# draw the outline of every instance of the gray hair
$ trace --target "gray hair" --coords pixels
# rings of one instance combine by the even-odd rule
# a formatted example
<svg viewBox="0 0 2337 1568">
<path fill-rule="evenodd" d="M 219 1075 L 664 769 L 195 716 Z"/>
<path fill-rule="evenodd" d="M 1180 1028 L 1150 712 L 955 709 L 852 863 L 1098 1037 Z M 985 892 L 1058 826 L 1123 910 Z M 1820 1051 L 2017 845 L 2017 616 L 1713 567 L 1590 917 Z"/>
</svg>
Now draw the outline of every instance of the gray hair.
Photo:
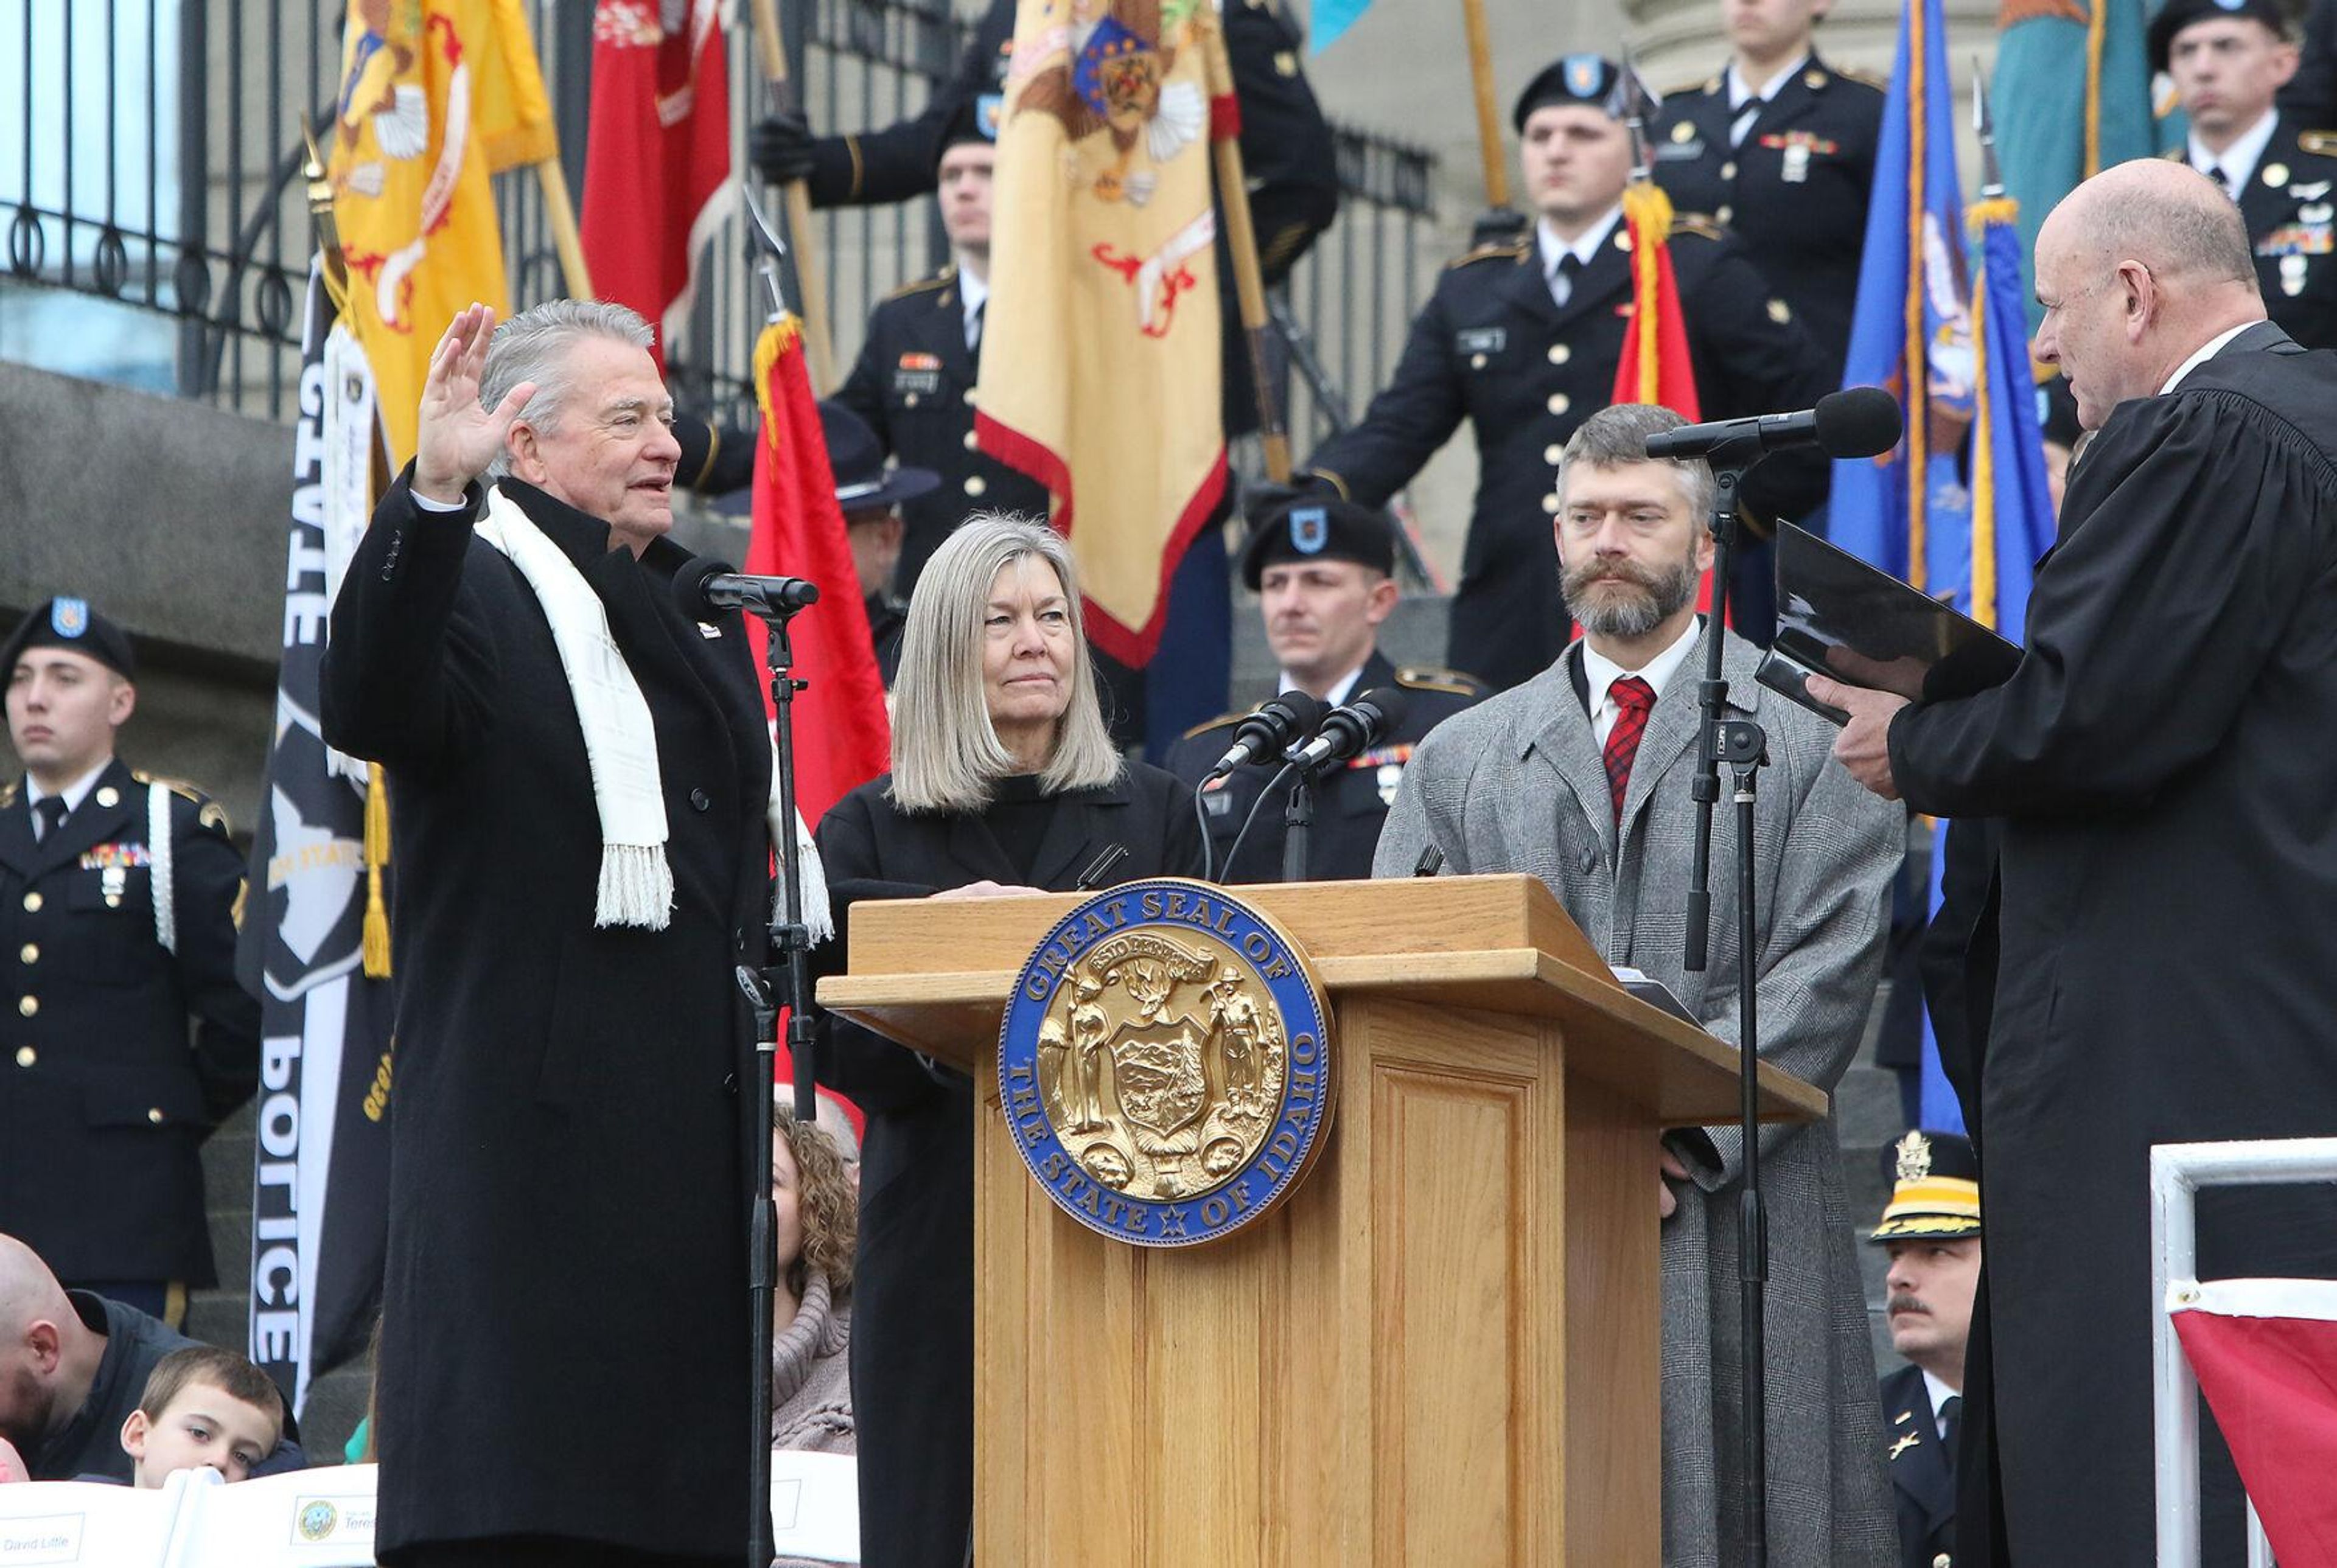
<svg viewBox="0 0 2337 1568">
<path fill-rule="evenodd" d="M 1044 523 L 1010 514 L 976 513 L 953 532 L 927 560 L 910 599 L 895 685 L 891 797 L 906 813 L 975 813 L 990 804 L 993 782 L 1012 773 L 1015 763 L 989 719 L 981 654 L 991 588 L 1003 570 L 1027 558 L 1039 558 L 1055 571 L 1069 604 L 1076 649 L 1068 705 L 1039 783 L 1046 794 L 1106 784 L 1120 776 L 1123 765 L 1104 722 L 1086 643 L 1083 609 L 1073 557 L 1063 537 Z"/>
<path fill-rule="evenodd" d="M 481 379 L 480 399 L 483 407 L 494 410 L 515 385 L 533 381 L 536 387 L 523 417 L 538 431 L 552 430 L 565 402 L 574 389 L 568 367 L 571 348 L 582 338 L 599 336 L 646 350 L 654 344 L 654 330 L 639 314 L 622 305 L 603 301 L 562 298 L 547 301 L 504 321 L 493 334 Z M 509 446 L 498 451 L 484 472 L 490 483 L 510 472 Z"/>
<path fill-rule="evenodd" d="M 1689 423 L 1676 412 L 1659 405 L 1643 404 L 1614 404 L 1594 413 L 1579 426 L 1563 447 L 1556 486 L 1562 496 L 1567 476 L 1578 463 L 1596 468 L 1611 468 L 1653 462 L 1671 468 L 1676 473 L 1693 518 L 1701 519 L 1710 511 L 1716 486 L 1708 463 L 1703 459 L 1650 459 L 1646 453 L 1647 438 Z"/>
</svg>

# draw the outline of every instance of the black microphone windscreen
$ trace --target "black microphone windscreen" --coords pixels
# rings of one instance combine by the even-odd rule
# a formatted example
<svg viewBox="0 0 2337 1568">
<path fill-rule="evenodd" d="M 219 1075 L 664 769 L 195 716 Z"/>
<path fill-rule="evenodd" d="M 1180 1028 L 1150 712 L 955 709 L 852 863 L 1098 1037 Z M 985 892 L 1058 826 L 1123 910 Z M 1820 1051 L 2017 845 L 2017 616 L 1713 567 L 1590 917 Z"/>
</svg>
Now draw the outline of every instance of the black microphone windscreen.
<svg viewBox="0 0 2337 1568">
<path fill-rule="evenodd" d="M 1836 458 L 1860 458 L 1879 455 L 1894 448 L 1903 431 L 1903 418 L 1897 401 L 1881 387 L 1859 386 L 1831 394 L 1815 404 L 1814 427 L 1817 443 L 1829 456 Z"/>
<path fill-rule="evenodd" d="M 1326 708 L 1321 701 L 1305 691 L 1295 688 L 1279 694 L 1266 705 L 1276 708 L 1288 717 L 1289 734 L 1294 740 L 1308 739 L 1319 726 Z"/>
<path fill-rule="evenodd" d="M 736 569 L 718 560 L 703 556 L 692 558 L 678 570 L 672 581 L 675 599 L 684 615 L 693 619 L 707 619 L 719 612 L 707 602 L 705 585 L 711 577 L 733 573 Z"/>
<path fill-rule="evenodd" d="M 1377 734 L 1383 737 L 1402 725 L 1408 701 L 1401 688 L 1383 687 L 1367 691 L 1355 699 L 1357 703 L 1369 704 L 1382 716 Z"/>
</svg>

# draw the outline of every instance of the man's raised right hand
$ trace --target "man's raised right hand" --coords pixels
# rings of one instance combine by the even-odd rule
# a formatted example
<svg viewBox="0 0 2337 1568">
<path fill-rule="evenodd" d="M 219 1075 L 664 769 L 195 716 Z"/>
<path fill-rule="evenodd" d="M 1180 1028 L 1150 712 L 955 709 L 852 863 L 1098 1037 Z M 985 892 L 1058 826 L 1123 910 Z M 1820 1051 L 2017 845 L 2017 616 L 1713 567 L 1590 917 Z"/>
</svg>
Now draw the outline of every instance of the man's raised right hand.
<svg viewBox="0 0 2337 1568">
<path fill-rule="evenodd" d="M 504 447 L 507 432 L 537 389 L 532 381 L 515 385 L 493 412 L 480 404 L 481 376 L 496 319 L 493 308 L 475 303 L 457 315 L 435 349 L 426 375 L 419 410 L 413 492 L 448 507 L 462 504 L 469 483 L 479 477 Z"/>
</svg>

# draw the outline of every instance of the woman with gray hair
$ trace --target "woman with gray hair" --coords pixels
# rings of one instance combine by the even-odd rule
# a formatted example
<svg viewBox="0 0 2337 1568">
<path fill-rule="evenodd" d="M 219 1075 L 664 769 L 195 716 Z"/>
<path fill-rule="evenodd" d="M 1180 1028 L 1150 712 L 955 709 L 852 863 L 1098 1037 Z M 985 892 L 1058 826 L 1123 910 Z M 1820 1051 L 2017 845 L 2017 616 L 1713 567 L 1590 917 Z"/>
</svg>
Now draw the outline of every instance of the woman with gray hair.
<svg viewBox="0 0 2337 1568">
<path fill-rule="evenodd" d="M 895 692 L 892 772 L 851 793 L 828 812 L 817 833 L 839 927 L 819 958 L 840 964 L 851 902 L 861 898 L 982 897 L 1071 889 L 1114 845 L 1126 852 L 1109 881 L 1192 872 L 1199 858 L 1198 833 L 1180 784 L 1164 771 L 1120 759 L 1109 740 L 1085 642 L 1076 571 L 1065 541 L 1043 523 L 979 514 L 954 531 L 929 560 L 911 599 Z M 865 1110 L 861 1232 L 851 1358 L 858 1445 L 864 1561 L 875 1568 L 956 1568 L 966 1559 L 973 1488 L 973 1103 L 972 1081 L 851 1024 L 828 1017 L 820 1021 L 819 1076 Z"/>
</svg>

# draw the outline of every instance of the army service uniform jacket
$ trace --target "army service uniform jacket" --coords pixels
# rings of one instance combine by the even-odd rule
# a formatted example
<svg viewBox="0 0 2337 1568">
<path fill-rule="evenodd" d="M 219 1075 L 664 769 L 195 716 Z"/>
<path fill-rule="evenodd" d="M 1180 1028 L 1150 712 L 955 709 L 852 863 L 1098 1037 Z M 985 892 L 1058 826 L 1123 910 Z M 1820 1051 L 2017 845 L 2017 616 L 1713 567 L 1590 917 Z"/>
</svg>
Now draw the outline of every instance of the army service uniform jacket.
<svg viewBox="0 0 2337 1568">
<path fill-rule="evenodd" d="M 1732 145 L 1729 131 L 1737 112 L 1730 109 L 1726 73 L 1667 94 L 1652 134 L 1653 175 L 1680 210 L 1709 213 L 1738 237 L 1754 264 L 1800 318 L 1829 369 L 1838 375 L 1846 353 L 1885 95 L 1875 85 L 1833 69 L 1814 54 L 1764 105 L 1741 141 Z"/>
<path fill-rule="evenodd" d="M 904 287 L 878 305 L 871 316 L 862 351 L 835 399 L 865 421 L 900 463 L 933 470 L 943 481 L 937 488 L 900 505 L 905 529 L 893 590 L 905 599 L 927 559 L 966 516 L 977 511 L 1006 511 L 1043 521 L 1050 511 L 1046 486 L 975 449 L 973 400 L 979 364 L 978 350 L 967 347 L 957 268 L 953 266 L 935 277 Z"/>
<path fill-rule="evenodd" d="M 1566 307 L 1555 304 L 1532 237 L 1476 250 L 1448 268 L 1413 324 L 1393 376 L 1357 424 L 1316 448 L 1307 467 L 1354 502 L 1378 507 L 1403 486 L 1467 418 L 1474 433 L 1481 469 L 1452 618 L 1447 663 L 1504 690 L 1550 667 L 1569 640 L 1554 550 L 1555 482 L 1564 443 L 1584 419 L 1609 403 L 1632 300 L 1628 229 L 1618 218 L 1610 239 L 1576 280 Z M 1705 419 L 1807 408 L 1835 387 L 1790 307 L 1773 294 L 1736 241 L 1706 219 L 1679 219 L 1669 243 Z M 1748 474 L 1739 498 L 1748 518 L 1798 517 L 1823 499 L 1828 476 L 1814 448 L 1775 455 Z"/>
<path fill-rule="evenodd" d="M 1905 1366 L 1881 1380 L 1885 1458 L 1896 1506 L 1902 1568 L 1953 1568 L 1956 1483 L 1951 1462 L 1937 1430 L 1930 1392 L 1919 1368 Z"/>
<path fill-rule="evenodd" d="M 249 1096 L 257 1081 L 260 1008 L 234 978 L 234 951 L 246 871 L 219 806 L 186 784 L 163 784 L 161 803 L 169 823 L 169 856 L 150 838 L 154 782 L 115 759 L 55 832 L 37 842 L 22 784 L 0 789 L 0 960 L 7 967 L 0 1007 L 0 1229 L 31 1245 L 64 1281 L 216 1281 L 198 1149 L 213 1125 Z"/>
<path fill-rule="evenodd" d="M 2283 113 L 2238 200 L 2255 259 L 2260 290 L 2270 319 L 2307 349 L 2337 348 L 2337 132 L 2296 129 Z"/>
<path fill-rule="evenodd" d="M 1406 706 L 1394 733 L 1318 780 L 1309 835 L 1306 881 L 1368 879 L 1379 833 L 1416 744 L 1442 721 L 1491 694 L 1482 684 L 1458 671 L 1396 667 L 1375 649 L 1349 689 L 1351 697 L 1383 686 L 1402 688 Z M 1226 882 L 1269 882 L 1282 880 L 1286 788 L 1264 803 L 1235 865 L 1226 859 L 1243 823 L 1279 765 L 1243 766 L 1202 796 L 1202 805 L 1217 877 Z M 1171 749 L 1165 765 L 1190 791 L 1231 745 L 1245 711 L 1228 714 L 1191 730 Z"/>
</svg>

